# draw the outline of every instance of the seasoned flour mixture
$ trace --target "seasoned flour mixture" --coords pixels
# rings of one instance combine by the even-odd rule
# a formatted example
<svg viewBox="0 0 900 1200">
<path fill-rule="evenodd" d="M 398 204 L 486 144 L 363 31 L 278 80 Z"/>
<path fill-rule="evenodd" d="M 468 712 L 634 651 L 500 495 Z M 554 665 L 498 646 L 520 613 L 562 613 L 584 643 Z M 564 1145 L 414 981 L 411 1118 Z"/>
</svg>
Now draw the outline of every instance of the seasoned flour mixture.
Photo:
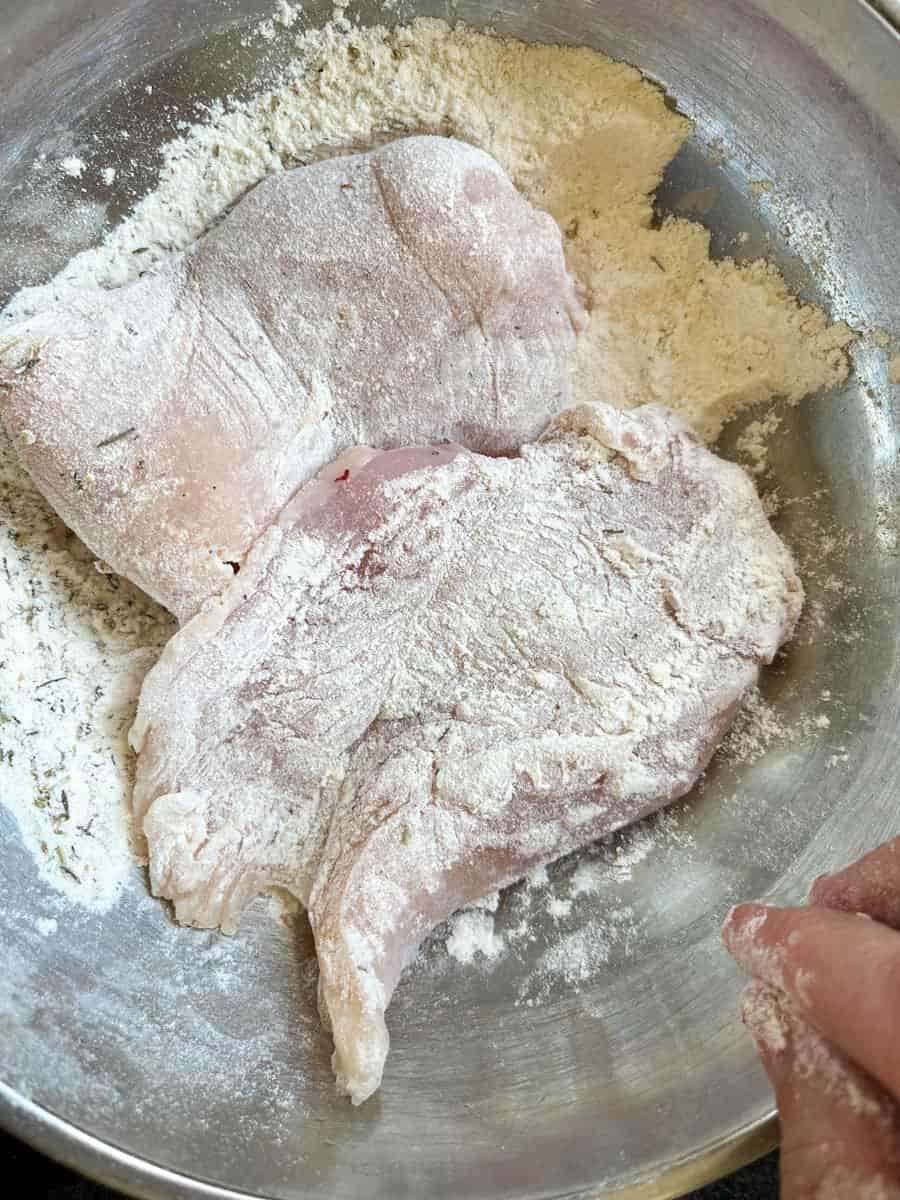
<svg viewBox="0 0 900 1200">
<path fill-rule="evenodd" d="M 44 877 L 68 896 L 103 909 L 113 901 L 130 864 L 128 798 L 132 768 L 126 740 L 143 679 L 176 626 L 128 582 L 98 573 L 93 559 L 51 511 L 18 465 L 15 452 L 0 428 L 0 799 L 13 813 Z"/>
<path fill-rule="evenodd" d="M 725 420 L 747 405 L 777 396 L 791 401 L 845 379 L 850 330 L 791 297 L 777 271 L 762 263 L 743 268 L 709 259 L 709 237 L 702 227 L 676 219 L 653 228 L 651 195 L 690 127 L 637 71 L 586 49 L 526 45 L 426 20 L 394 31 L 352 28 L 341 19 L 322 30 L 278 32 L 295 40 L 295 61 L 279 85 L 242 104 L 220 103 L 204 121 L 165 148 L 159 185 L 96 249 L 78 255 L 52 283 L 20 292 L 0 317 L 0 350 L 15 337 L 14 322 L 88 288 L 117 286 L 157 268 L 211 227 L 228 207 L 267 174 L 414 132 L 447 133 L 491 152 L 530 201 L 555 217 L 563 232 L 567 260 L 585 288 L 590 320 L 573 365 L 576 399 L 628 406 L 657 400 L 679 411 L 706 439 L 714 439 Z M 18 465 L 15 448 L 0 443 L 0 799 L 11 810 L 48 879 L 88 904 L 109 904 L 128 865 L 126 806 L 129 764 L 123 736 L 141 678 L 173 630 L 168 617 L 129 586 L 99 572 L 36 494 Z"/>
</svg>

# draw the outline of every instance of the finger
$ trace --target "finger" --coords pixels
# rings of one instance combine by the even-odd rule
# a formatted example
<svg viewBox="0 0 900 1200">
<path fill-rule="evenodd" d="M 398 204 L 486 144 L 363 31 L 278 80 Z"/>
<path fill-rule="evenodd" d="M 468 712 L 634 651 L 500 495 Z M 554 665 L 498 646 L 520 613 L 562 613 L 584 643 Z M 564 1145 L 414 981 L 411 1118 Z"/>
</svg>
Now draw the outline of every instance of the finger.
<svg viewBox="0 0 900 1200">
<path fill-rule="evenodd" d="M 810 894 L 811 903 L 838 910 L 864 913 L 894 929 L 900 930 L 900 838 L 896 838 L 872 852 L 853 865 L 835 874 L 820 877 L 814 884 Z"/>
<path fill-rule="evenodd" d="M 822 908 L 782 909 L 746 904 L 732 911 L 723 929 L 724 942 L 739 964 L 750 974 L 789 994 L 803 1016 L 828 1040 L 879 1081 L 894 1095 L 900 1097 L 900 1039 L 897 1035 L 900 989 L 900 935 L 875 921 Z"/>
<path fill-rule="evenodd" d="M 882 1088 L 835 1050 L 804 1020 L 791 1000 L 781 991 L 754 980 L 744 994 L 743 1016 L 775 1091 L 781 1126 L 781 1152 L 782 1200 L 823 1200 L 827 1198 L 900 1197 L 900 1120 L 896 1106 Z"/>
</svg>

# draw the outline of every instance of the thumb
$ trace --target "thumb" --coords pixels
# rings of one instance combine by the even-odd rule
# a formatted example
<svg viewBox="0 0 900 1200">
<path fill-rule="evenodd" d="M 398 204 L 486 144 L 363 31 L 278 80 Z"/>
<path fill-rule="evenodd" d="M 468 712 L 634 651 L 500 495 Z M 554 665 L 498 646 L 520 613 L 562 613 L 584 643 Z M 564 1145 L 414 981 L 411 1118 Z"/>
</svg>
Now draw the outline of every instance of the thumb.
<svg viewBox="0 0 900 1200">
<path fill-rule="evenodd" d="M 775 1091 L 781 1127 L 781 1200 L 900 1200 L 900 1118 L 896 1104 L 879 1085 L 828 1044 L 801 1016 L 784 992 L 755 981 L 745 990 L 743 1012 L 745 1025 L 752 1036 Z"/>
</svg>

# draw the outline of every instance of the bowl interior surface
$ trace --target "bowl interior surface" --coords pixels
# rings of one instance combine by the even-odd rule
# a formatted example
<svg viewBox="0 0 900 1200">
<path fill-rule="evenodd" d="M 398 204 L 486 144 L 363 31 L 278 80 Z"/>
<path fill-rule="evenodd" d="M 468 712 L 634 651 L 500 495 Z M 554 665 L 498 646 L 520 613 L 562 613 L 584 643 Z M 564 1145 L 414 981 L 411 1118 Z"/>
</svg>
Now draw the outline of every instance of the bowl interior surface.
<svg viewBox="0 0 900 1200">
<path fill-rule="evenodd" d="M 805 729 L 750 764 L 714 763 L 702 788 L 673 818 L 680 835 L 658 839 L 625 879 L 611 867 L 599 891 L 563 925 L 535 922 L 537 939 L 490 971 L 448 962 L 438 935 L 403 979 L 389 1014 L 393 1048 L 380 1094 L 358 1110 L 334 1095 L 329 1043 L 315 1013 L 315 966 L 307 931 L 273 921 L 260 903 L 235 939 L 177 929 L 136 868 L 118 906 L 102 916 L 67 906 L 40 880 L 8 810 L 0 810 L 0 1120 L 71 1162 L 148 1196 L 225 1189 L 274 1198 L 577 1197 L 637 1188 L 642 1195 L 665 1195 L 667 1171 L 695 1161 L 698 1184 L 711 1171 L 714 1151 L 758 1128 L 770 1113 L 769 1091 L 737 1017 L 741 980 L 718 944 L 718 927 L 731 902 L 757 896 L 799 902 L 813 878 L 900 832 L 896 786 L 900 766 L 898 641 L 898 444 L 900 388 L 890 386 L 884 349 L 863 338 L 846 388 L 790 409 L 772 455 L 774 483 L 786 501 L 777 526 L 806 566 L 812 622 L 766 681 L 766 693 L 786 725 Z M 741 255 L 770 254 L 795 286 L 862 330 L 898 330 L 900 281 L 900 38 L 860 0 L 821 0 L 786 6 L 771 0 L 543 0 L 498 5 L 464 1 L 351 7 L 364 23 L 437 15 L 533 40 L 586 44 L 638 65 L 665 88 L 697 127 L 658 191 L 661 212 L 683 212 L 684 197 L 707 188 L 714 253 L 724 253 L 740 230 L 751 234 Z M 0 0 L 0 40 L 13 50 L 0 61 L 0 298 L 47 277 L 128 210 L 125 193 L 36 194 L 31 162 L 41 152 L 59 157 L 88 132 L 104 140 L 124 124 L 142 132 L 129 149 L 148 188 L 159 166 L 157 147 L 205 98 L 251 93 L 254 79 L 279 64 L 240 44 L 243 23 L 270 15 L 270 3 L 78 0 L 26 5 Z M 610 936 L 608 960 L 575 990 L 557 979 L 537 994 L 530 983 L 543 953 L 561 935 L 609 936 L 609 912 L 629 910 L 629 936 Z M 521 919 L 522 889 L 511 890 L 497 916 L 500 931 Z M 831 693 L 827 729 L 803 724 L 825 690 Z M 817 563 L 823 526 L 835 535 L 827 572 Z M 61 933 L 42 938 L 34 919 L 56 914 Z M 328 19 L 325 6 L 309 4 L 304 22 Z M 754 196 L 756 180 L 772 180 L 773 191 Z M 740 423 L 722 440 L 732 450 Z"/>
</svg>

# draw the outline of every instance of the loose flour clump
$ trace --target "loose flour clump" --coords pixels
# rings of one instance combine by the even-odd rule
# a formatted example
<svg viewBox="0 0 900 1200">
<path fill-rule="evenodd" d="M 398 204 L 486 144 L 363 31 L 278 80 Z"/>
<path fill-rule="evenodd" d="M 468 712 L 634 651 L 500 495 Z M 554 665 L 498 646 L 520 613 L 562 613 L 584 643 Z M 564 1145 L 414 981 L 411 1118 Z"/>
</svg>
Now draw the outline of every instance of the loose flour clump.
<svg viewBox="0 0 900 1200">
<path fill-rule="evenodd" d="M 504 948 L 504 940 L 497 933 L 494 927 L 494 919 L 490 913 L 477 910 L 467 910 L 458 914 L 453 920 L 450 934 L 446 943 L 446 950 L 451 957 L 464 964 L 470 963 L 479 955 L 488 960 L 493 960 L 501 954 Z"/>
<path fill-rule="evenodd" d="M 60 164 L 60 170 L 66 175 L 76 179 L 80 179 L 84 173 L 86 164 L 82 159 L 74 156 L 70 156 L 61 160 Z"/>
<path fill-rule="evenodd" d="M 774 406 L 763 416 L 750 422 L 736 442 L 736 450 L 741 462 L 752 475 L 757 477 L 766 475 L 769 471 L 769 448 L 771 440 L 782 426 L 782 417 Z"/>
<path fill-rule="evenodd" d="M 752 763 L 762 757 L 772 745 L 784 739 L 788 733 L 788 726 L 777 710 L 767 702 L 758 689 L 754 688 L 745 697 L 742 708 L 719 750 L 719 756 L 726 762 Z"/>
<path fill-rule="evenodd" d="M 578 991 L 608 965 L 613 955 L 626 961 L 648 923 L 629 903 L 607 903 L 633 875 L 635 868 L 653 857 L 688 850 L 695 842 L 680 810 L 670 808 L 605 839 L 587 852 L 573 855 L 550 869 L 543 866 L 531 872 L 523 881 L 454 916 L 430 939 L 432 949 L 442 943 L 450 959 L 488 973 L 513 960 L 522 974 L 517 989 L 517 1002 L 529 1008 L 547 1001 L 558 986 Z M 549 947 L 535 957 L 538 928 L 554 931 L 543 939 Z M 425 969 L 425 959 L 439 963 L 432 950 L 420 955 L 419 969 Z"/>
</svg>

